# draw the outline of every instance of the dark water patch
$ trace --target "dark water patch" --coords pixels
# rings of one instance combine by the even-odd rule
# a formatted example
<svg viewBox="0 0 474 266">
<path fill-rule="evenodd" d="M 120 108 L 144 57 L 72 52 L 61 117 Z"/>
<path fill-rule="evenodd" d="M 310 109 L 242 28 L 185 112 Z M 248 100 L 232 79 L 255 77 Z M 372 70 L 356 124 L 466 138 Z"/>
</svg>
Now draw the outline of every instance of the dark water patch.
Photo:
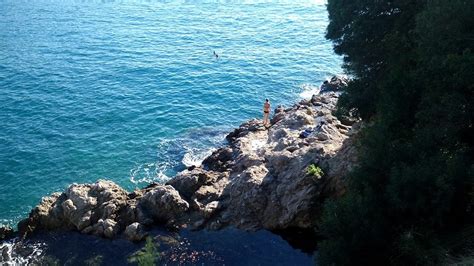
<svg viewBox="0 0 474 266">
<path fill-rule="evenodd" d="M 198 264 L 211 265 L 312 265 L 313 261 L 312 254 L 294 248 L 280 236 L 264 230 L 253 232 L 248 232 L 231 228 L 219 231 L 198 231 L 182 230 L 178 232 L 170 232 L 160 228 L 156 228 L 151 231 L 150 235 L 157 246 L 157 250 L 159 254 L 159 264 L 168 265 L 194 265 Z M 123 239 L 110 240 L 82 234 L 75 232 L 57 232 L 53 233 L 39 233 L 23 242 L 10 243 L 8 249 L 11 256 L 10 262 L 67 265 L 131 265 L 130 259 L 145 246 L 145 241 L 138 243 L 133 243 Z M 7 243 L 0 243 L 0 249 L 4 248 Z"/>
<path fill-rule="evenodd" d="M 283 239 L 289 243 L 292 247 L 301 251 L 307 254 L 314 254 L 317 248 L 317 243 L 320 238 L 316 232 L 312 229 L 292 228 L 281 230 L 273 230 L 272 232 L 278 235 Z"/>
</svg>

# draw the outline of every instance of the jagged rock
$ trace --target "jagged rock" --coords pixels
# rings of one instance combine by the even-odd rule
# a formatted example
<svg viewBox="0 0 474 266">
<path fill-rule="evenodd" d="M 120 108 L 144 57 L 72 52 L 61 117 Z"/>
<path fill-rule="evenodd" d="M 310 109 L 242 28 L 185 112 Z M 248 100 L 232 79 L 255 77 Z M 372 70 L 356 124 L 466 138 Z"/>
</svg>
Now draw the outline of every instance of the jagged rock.
<svg viewBox="0 0 474 266">
<path fill-rule="evenodd" d="M 195 192 L 194 197 L 200 202 L 204 202 L 204 203 L 213 201 L 217 200 L 222 193 L 223 187 L 222 187 L 211 185 L 207 186 L 203 186 L 201 187 Z"/>
<path fill-rule="evenodd" d="M 104 232 L 104 236 L 108 238 L 113 238 L 117 233 L 117 222 L 111 219 L 106 219 L 103 223 Z"/>
<path fill-rule="evenodd" d="M 14 231 L 10 226 L 6 225 L 7 226 L 1 226 L 0 229 L 0 240 L 2 240 L 7 239 L 13 236 L 14 232 Z"/>
<path fill-rule="evenodd" d="M 337 91 L 340 90 L 346 86 L 347 86 L 348 82 L 348 79 L 344 77 L 340 76 L 333 76 L 330 81 L 325 81 L 321 87 L 321 92 L 333 91 Z"/>
<path fill-rule="evenodd" d="M 179 174 L 175 177 L 167 182 L 166 185 L 169 185 L 173 187 L 179 191 L 180 195 L 181 195 L 186 198 L 191 198 L 191 197 L 195 192 L 202 185 L 203 181 L 202 180 L 202 176 L 201 179 L 199 173 L 193 172 L 185 172 L 187 173 L 183 173 Z"/>
<path fill-rule="evenodd" d="M 204 217 L 208 218 L 212 216 L 214 212 L 218 209 L 219 205 L 219 202 L 217 201 L 213 201 L 209 203 L 203 208 L 204 216 Z"/>
<path fill-rule="evenodd" d="M 351 117 L 346 116 L 342 116 L 340 119 L 341 124 L 349 126 L 351 126 L 358 121 L 358 119 Z"/>
<path fill-rule="evenodd" d="M 228 168 L 230 167 L 232 159 L 233 159 L 233 154 L 232 149 L 228 147 L 223 147 L 225 148 L 221 148 L 214 152 L 208 157 L 203 161 L 202 165 L 206 168 L 210 170 L 217 171 L 224 171 Z"/>
<path fill-rule="evenodd" d="M 137 242 L 143 240 L 146 236 L 145 229 L 144 231 L 144 226 L 137 222 L 136 222 L 127 226 L 124 232 L 125 237 L 129 240 L 135 242 Z"/>
<path fill-rule="evenodd" d="M 140 208 L 150 215 L 154 220 L 161 222 L 166 222 L 173 219 L 180 218 L 189 208 L 189 203 L 183 199 L 181 197 L 178 191 L 173 187 L 169 185 L 163 186 L 158 186 L 143 195 L 139 202 Z"/>
<path fill-rule="evenodd" d="M 272 118 L 271 119 L 271 124 L 275 124 L 279 122 L 280 121 L 285 118 L 285 110 L 283 106 L 279 106 L 274 110 L 274 114 Z"/>
<path fill-rule="evenodd" d="M 48 197 L 44 197 L 41 202 L 30 214 L 29 218 L 19 224 L 20 231 L 26 233 L 41 229 L 50 230 L 59 229 L 76 230 L 94 234 L 101 236 L 105 231 L 96 229 L 92 230 L 100 220 L 105 220 L 114 221 L 120 208 L 126 205 L 127 192 L 111 181 L 100 180 L 93 184 L 73 184 L 67 189 L 65 193 L 55 193 Z M 110 229 L 106 233 L 110 235 Z"/>
<path fill-rule="evenodd" d="M 261 130 L 265 130 L 265 128 L 262 123 L 262 122 L 256 119 L 252 119 L 244 123 L 238 128 L 237 128 L 232 132 L 227 135 L 226 138 L 230 143 L 232 143 L 237 139 L 244 135 L 249 133 L 250 132 L 255 132 Z"/>
<path fill-rule="evenodd" d="M 6 245 L 2 247 L 1 252 L 0 262 L 4 262 L 6 263 L 11 262 L 11 258 L 10 251 L 9 247 Z"/>
</svg>

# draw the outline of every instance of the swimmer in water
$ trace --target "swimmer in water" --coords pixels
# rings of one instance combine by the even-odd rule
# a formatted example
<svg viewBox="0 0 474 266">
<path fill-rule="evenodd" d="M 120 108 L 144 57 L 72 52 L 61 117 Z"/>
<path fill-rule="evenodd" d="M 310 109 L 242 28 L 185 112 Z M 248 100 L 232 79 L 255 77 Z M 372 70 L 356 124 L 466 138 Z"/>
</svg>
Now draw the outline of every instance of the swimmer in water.
<svg viewBox="0 0 474 266">
<path fill-rule="evenodd" d="M 217 53 L 214 51 L 213 50 L 213 54 L 217 59 L 219 57 Z"/>
</svg>

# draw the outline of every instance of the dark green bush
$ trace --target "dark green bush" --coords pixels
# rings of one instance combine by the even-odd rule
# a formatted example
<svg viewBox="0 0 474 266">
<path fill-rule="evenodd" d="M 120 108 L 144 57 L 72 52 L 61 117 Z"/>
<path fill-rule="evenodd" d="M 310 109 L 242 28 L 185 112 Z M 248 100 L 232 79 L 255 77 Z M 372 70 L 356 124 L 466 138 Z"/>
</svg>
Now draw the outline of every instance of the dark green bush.
<svg viewBox="0 0 474 266">
<path fill-rule="evenodd" d="M 345 115 L 351 113 L 361 117 L 371 124 L 362 133 L 359 145 L 359 166 L 350 173 L 347 193 L 342 198 L 326 203 L 320 229 L 327 239 L 321 243 L 319 254 L 320 263 L 325 265 L 388 264 L 428 265 L 442 263 L 447 254 L 457 252 L 444 241 L 473 223 L 474 143 L 474 73 L 474 1 L 456 0 L 402 0 L 398 1 L 340 0 L 328 0 L 328 7 L 330 22 L 326 37 L 334 41 L 336 52 L 344 56 L 344 68 L 354 77 L 338 103 L 338 113 Z"/>
</svg>

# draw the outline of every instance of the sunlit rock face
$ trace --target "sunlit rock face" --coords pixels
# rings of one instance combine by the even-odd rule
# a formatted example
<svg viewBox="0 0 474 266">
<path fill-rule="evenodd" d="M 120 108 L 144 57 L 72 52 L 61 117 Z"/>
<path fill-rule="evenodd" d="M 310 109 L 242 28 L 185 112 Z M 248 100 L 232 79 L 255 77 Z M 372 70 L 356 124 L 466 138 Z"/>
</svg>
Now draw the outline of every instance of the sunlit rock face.
<svg viewBox="0 0 474 266">
<path fill-rule="evenodd" d="M 197 229 L 205 228 L 215 230 L 228 226 L 233 226 L 247 230 L 268 229 L 283 229 L 291 227 L 309 228 L 314 226 L 320 214 L 321 205 L 325 198 L 339 196 L 344 190 L 344 176 L 356 163 L 354 140 L 361 123 L 351 118 L 339 120 L 332 114 L 340 94 L 339 89 L 347 81 L 334 78 L 324 86 L 325 91 L 307 100 L 303 100 L 289 108 L 276 107 L 270 127 L 265 128 L 260 120 L 251 120 L 244 123 L 227 136 L 228 145 L 217 150 L 204 160 L 201 166 L 191 167 L 164 184 L 152 184 L 143 189 L 128 193 L 113 182 L 101 180 L 93 184 L 73 184 L 64 193 L 55 193 L 42 199 L 41 203 L 31 211 L 29 218 L 19 223 L 20 234 L 25 235 L 38 230 L 73 230 L 108 238 L 124 235 L 130 241 L 139 241 L 145 236 L 147 226 L 161 224 L 175 228 L 186 226 Z M 321 170 L 319 174 L 308 172 L 310 165 Z"/>
</svg>

